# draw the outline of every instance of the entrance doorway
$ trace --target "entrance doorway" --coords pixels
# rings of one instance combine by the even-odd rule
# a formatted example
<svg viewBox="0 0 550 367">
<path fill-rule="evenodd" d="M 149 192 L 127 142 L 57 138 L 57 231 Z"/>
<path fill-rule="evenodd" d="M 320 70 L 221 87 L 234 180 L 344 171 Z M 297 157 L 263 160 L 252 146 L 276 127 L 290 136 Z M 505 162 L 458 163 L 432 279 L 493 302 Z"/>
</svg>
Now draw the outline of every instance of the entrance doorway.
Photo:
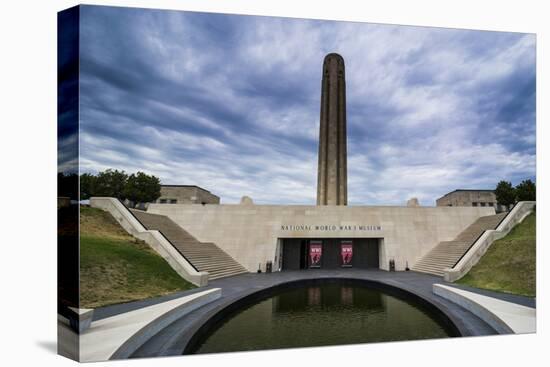
<svg viewBox="0 0 550 367">
<path fill-rule="evenodd" d="M 300 243 L 300 262 L 299 269 L 306 269 L 308 266 L 307 260 L 309 249 L 308 241 L 306 240 L 301 240 Z M 283 249 L 283 255 L 284 253 L 284 247 Z M 283 258 L 283 263 L 284 261 L 284 256 Z"/>
<path fill-rule="evenodd" d="M 282 270 L 325 269 L 354 268 L 379 268 L 379 248 L 380 239 L 376 238 L 355 238 L 351 239 L 343 238 L 324 238 L 316 239 L 290 238 L 288 239 L 281 239 L 282 249 Z"/>
</svg>

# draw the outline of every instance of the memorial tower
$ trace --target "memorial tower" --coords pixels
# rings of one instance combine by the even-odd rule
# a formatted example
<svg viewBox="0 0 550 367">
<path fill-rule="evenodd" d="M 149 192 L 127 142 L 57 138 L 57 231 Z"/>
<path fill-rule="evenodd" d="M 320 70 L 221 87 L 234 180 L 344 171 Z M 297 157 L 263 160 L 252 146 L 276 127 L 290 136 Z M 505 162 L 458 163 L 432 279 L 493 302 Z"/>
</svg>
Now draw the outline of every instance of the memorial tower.
<svg viewBox="0 0 550 367">
<path fill-rule="evenodd" d="M 344 60 L 339 54 L 331 53 L 324 58 L 323 68 L 321 100 L 319 146 L 318 171 L 317 205 L 347 205 L 347 149 L 346 116 L 345 73 Z"/>
</svg>

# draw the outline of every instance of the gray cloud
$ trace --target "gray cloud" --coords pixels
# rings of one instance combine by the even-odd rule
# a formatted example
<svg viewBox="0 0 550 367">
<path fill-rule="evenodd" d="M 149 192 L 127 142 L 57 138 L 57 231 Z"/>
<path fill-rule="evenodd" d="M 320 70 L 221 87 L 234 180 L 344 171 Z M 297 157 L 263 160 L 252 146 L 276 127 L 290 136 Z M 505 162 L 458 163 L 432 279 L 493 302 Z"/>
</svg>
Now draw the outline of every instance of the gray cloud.
<svg viewBox="0 0 550 367">
<path fill-rule="evenodd" d="M 81 170 L 94 172 L 111 167 L 131 171 L 141 170 L 158 175 L 165 184 L 198 184 L 221 196 L 224 203 L 237 202 L 242 195 L 249 195 L 259 203 L 315 203 L 321 64 L 327 52 L 340 52 L 346 60 L 348 112 L 349 204 L 400 205 L 415 195 L 426 205 L 432 205 L 436 197 L 457 188 L 491 188 L 502 178 L 516 183 L 535 176 L 535 35 L 524 34 L 245 16 L 84 6 L 81 19 L 80 111 L 81 125 Z"/>
</svg>

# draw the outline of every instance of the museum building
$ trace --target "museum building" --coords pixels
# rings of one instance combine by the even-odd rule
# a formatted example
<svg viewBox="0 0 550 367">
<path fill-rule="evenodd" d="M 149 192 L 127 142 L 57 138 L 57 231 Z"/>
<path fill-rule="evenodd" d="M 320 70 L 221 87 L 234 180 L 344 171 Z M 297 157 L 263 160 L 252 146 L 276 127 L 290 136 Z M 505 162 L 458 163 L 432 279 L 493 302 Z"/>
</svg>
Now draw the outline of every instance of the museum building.
<svg viewBox="0 0 550 367">
<path fill-rule="evenodd" d="M 483 207 L 485 206 L 494 207 L 497 213 L 507 210 L 508 208 L 499 204 L 498 204 L 495 192 L 494 190 L 466 189 L 458 189 L 444 195 L 436 200 L 436 206 L 479 206 Z"/>
<path fill-rule="evenodd" d="M 409 206 L 347 206 L 347 152 L 345 74 L 344 60 L 340 55 L 332 53 L 326 56 L 323 64 L 322 79 L 318 161 L 317 205 L 255 205 L 249 197 L 237 204 L 218 204 L 214 201 L 186 203 L 163 201 L 171 194 L 148 206 L 147 213 L 166 216 L 182 228 L 198 242 L 214 244 L 234 259 L 248 271 L 312 269 L 356 268 L 373 268 L 403 270 L 408 269 L 442 241 L 451 241 L 480 217 L 496 214 L 494 206 L 460 206 L 440 205 L 433 207 Z"/>
<path fill-rule="evenodd" d="M 162 204 L 220 204 L 220 198 L 209 191 L 196 185 L 161 185 L 160 196 L 155 202 Z"/>
</svg>

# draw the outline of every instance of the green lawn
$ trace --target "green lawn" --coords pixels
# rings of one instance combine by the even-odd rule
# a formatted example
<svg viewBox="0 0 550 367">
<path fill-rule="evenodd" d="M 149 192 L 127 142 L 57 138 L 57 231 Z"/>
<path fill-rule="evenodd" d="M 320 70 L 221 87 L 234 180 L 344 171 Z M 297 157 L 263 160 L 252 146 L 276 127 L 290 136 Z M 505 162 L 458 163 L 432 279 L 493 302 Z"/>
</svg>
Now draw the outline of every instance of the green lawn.
<svg viewBox="0 0 550 367">
<path fill-rule="evenodd" d="M 467 275 L 461 279 L 457 283 L 479 288 L 534 297 L 536 293 L 536 214 L 533 213 L 517 226 L 505 237 L 493 243 L 486 253 Z"/>
<path fill-rule="evenodd" d="M 194 288 L 192 284 L 183 279 L 153 250 L 145 243 L 129 235 L 116 221 L 109 213 L 96 208 L 81 207 L 80 216 L 80 297 L 81 307 L 90 308 L 148 298 L 172 293 L 176 291 Z"/>
</svg>

